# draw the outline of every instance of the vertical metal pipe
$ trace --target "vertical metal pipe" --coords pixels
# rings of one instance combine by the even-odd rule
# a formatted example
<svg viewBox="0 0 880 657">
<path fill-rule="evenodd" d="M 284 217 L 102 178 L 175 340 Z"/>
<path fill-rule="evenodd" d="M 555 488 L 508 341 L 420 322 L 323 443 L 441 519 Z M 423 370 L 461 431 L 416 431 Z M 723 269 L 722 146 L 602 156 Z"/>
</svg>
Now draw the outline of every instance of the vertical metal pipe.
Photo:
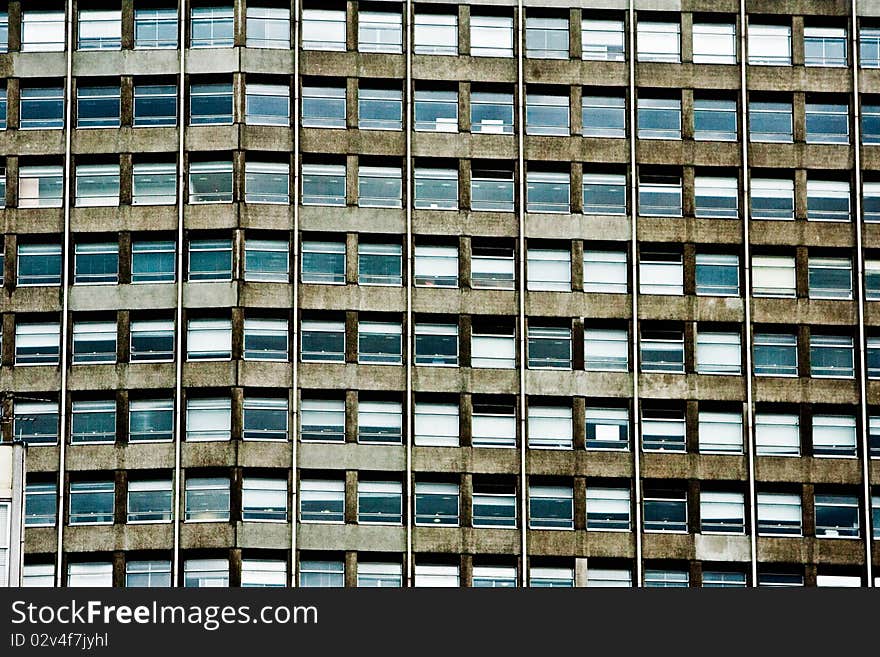
<svg viewBox="0 0 880 657">
<path fill-rule="evenodd" d="M 404 175 L 406 180 L 405 213 L 406 233 L 403 246 L 406 265 L 406 343 L 407 347 L 406 368 L 405 413 L 406 438 L 405 443 L 406 461 L 405 483 L 406 487 L 406 586 L 412 586 L 414 582 L 413 545 L 413 497 L 412 430 L 414 426 L 413 411 L 413 361 L 415 352 L 412 303 L 412 290 L 414 282 L 414 261 L 412 251 L 413 231 L 412 220 L 413 194 L 412 173 L 412 134 L 413 124 L 412 89 L 412 32 L 411 23 L 413 8 L 412 0 L 406 0 L 403 22 L 403 45 L 405 53 L 406 67 L 404 85 L 404 115 L 405 147 Z"/>
<path fill-rule="evenodd" d="M 517 50 L 517 116 L 516 123 L 518 158 L 518 229 L 519 233 L 518 256 L 518 310 L 519 378 L 520 468 L 521 565 L 520 580 L 523 587 L 528 587 L 528 508 L 527 497 L 528 493 L 527 476 L 527 399 L 525 362 L 527 353 L 526 344 L 526 308 L 525 304 L 526 286 L 526 244 L 525 225 L 526 199 L 524 134 L 525 129 L 524 30 L 524 0 L 517 0 L 517 25 L 515 42 Z"/>
<path fill-rule="evenodd" d="M 298 475 L 299 398 L 298 385 L 299 367 L 299 306 L 299 219 L 300 178 L 299 173 L 300 151 L 300 53 L 299 49 L 300 21 L 300 0 L 294 0 L 293 5 L 294 14 L 293 37 L 294 79 L 293 84 L 293 169 L 293 226 L 291 246 L 293 256 L 291 265 L 293 278 L 292 291 L 292 320 L 289 324 L 292 338 L 292 366 L 291 385 L 292 391 L 291 414 L 292 422 L 290 431 L 291 451 L 291 490 L 290 567 L 291 585 L 296 586 L 298 500 L 297 487 Z"/>
</svg>

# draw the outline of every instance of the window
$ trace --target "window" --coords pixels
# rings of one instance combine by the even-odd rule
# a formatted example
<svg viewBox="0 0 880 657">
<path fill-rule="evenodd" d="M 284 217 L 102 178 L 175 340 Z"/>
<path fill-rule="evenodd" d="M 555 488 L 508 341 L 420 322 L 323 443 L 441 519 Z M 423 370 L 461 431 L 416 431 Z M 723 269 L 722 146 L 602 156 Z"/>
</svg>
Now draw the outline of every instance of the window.
<svg viewBox="0 0 880 657">
<path fill-rule="evenodd" d="M 177 88 L 175 84 L 161 85 L 154 85 L 136 84 L 134 88 L 134 102 L 133 123 L 134 127 L 148 127 L 175 126 L 177 121 Z"/>
<path fill-rule="evenodd" d="M 402 130 L 402 94 L 400 89 L 395 89 L 360 87 L 358 91 L 358 108 L 359 120 L 358 127 L 363 130 L 391 130 L 398 131 Z"/>
<path fill-rule="evenodd" d="M 113 583 L 113 564 L 109 562 L 69 562 L 68 566 L 67 587 L 71 588 L 82 587 L 112 587 Z"/>
<path fill-rule="evenodd" d="M 14 406 L 13 423 L 13 432 L 16 439 L 21 440 L 29 445 L 50 445 L 58 443 L 59 427 L 59 410 L 57 402 L 16 402 Z"/>
<path fill-rule="evenodd" d="M 244 440 L 279 440 L 286 441 L 288 437 L 288 403 L 287 398 L 255 397 L 245 396 L 243 403 L 243 421 L 242 436 Z"/>
<path fill-rule="evenodd" d="M 527 171 L 527 212 L 544 213 L 570 213 L 570 174 L 565 172 L 532 170 Z"/>
<path fill-rule="evenodd" d="M 816 536 L 828 538 L 856 538 L 860 537 L 859 514 L 859 505 L 857 496 L 815 494 L 815 512 Z"/>
<path fill-rule="evenodd" d="M 287 85 L 249 84 L 246 86 L 245 109 L 245 122 L 249 125 L 265 125 L 286 126 L 290 125 L 290 89 Z"/>
<path fill-rule="evenodd" d="M 66 25 L 64 12 L 34 11 L 24 10 L 21 16 L 21 52 L 38 52 L 61 51 L 65 50 L 65 31 Z"/>
<path fill-rule="evenodd" d="M 528 290 L 533 291 L 537 290 L 552 291 L 571 291 L 571 258 L 570 251 L 529 248 L 527 254 Z"/>
<path fill-rule="evenodd" d="M 517 524 L 516 497 L 515 490 L 502 486 L 496 486 L 476 484 L 473 493 L 473 526 L 478 527 L 516 528 Z"/>
<path fill-rule="evenodd" d="M 402 484 L 398 482 L 359 481 L 357 494 L 358 504 L 358 523 L 365 524 L 383 524 L 400 525 L 402 521 Z"/>
<path fill-rule="evenodd" d="M 800 496 L 796 494 L 776 493 L 767 493 L 757 492 L 757 507 L 758 529 L 759 535 L 800 536 L 802 531 L 802 513 Z"/>
<path fill-rule="evenodd" d="M 246 46 L 260 48 L 289 49 L 290 45 L 290 9 L 282 7 L 254 7 L 248 6 L 246 10 Z"/>
<path fill-rule="evenodd" d="M 872 538 L 878 538 L 880 535 L 880 496 L 874 495 L 871 498 L 871 525 L 873 529 L 873 534 Z"/>
<path fill-rule="evenodd" d="M 472 586 L 476 588 L 512 588 L 517 586 L 517 572 L 515 566 L 487 566 L 473 565 Z"/>
<path fill-rule="evenodd" d="M 70 485 L 69 525 L 98 524 L 113 524 L 114 518 L 114 512 L 115 490 L 113 481 L 72 481 Z"/>
<path fill-rule="evenodd" d="M 541 567 L 531 566 L 529 570 L 529 585 L 533 588 L 570 588 L 574 587 L 574 572 L 572 568 L 567 568 Z"/>
<path fill-rule="evenodd" d="M 358 169 L 358 207 L 402 208 L 402 180 L 401 169 L 397 167 L 365 166 L 361 165 Z"/>
<path fill-rule="evenodd" d="M 232 352 L 232 324 L 230 319 L 188 319 L 187 324 L 187 360 L 227 360 L 231 358 Z"/>
<path fill-rule="evenodd" d="M 345 362 L 345 332 L 344 321 L 327 321 L 303 319 L 301 323 L 301 358 L 303 362 Z"/>
<path fill-rule="evenodd" d="M 529 529 L 574 529 L 573 492 L 571 486 L 529 485 Z"/>
<path fill-rule="evenodd" d="M 676 175 L 660 175 L 640 174 L 638 186 L 638 197 L 639 211 L 640 215 L 671 216 L 682 217 L 682 184 L 681 177 Z"/>
<path fill-rule="evenodd" d="M 287 586 L 287 567 L 285 561 L 281 560 L 255 559 L 242 559 L 241 566 L 241 587 L 256 587 L 263 588 Z"/>
<path fill-rule="evenodd" d="M 172 518 L 172 482 L 170 478 L 163 480 L 141 480 L 128 482 L 127 523 L 135 523 L 154 522 L 158 523 L 171 522 Z"/>
<path fill-rule="evenodd" d="M 55 583 L 54 564 L 25 563 L 23 567 L 22 587 L 54 587 Z"/>
<path fill-rule="evenodd" d="M 702 588 L 743 588 L 747 586 L 746 574 L 742 572 L 718 571 L 703 571 L 702 576 Z"/>
<path fill-rule="evenodd" d="M 301 440 L 305 442 L 344 442 L 345 436 L 345 400 L 334 400 L 312 399 L 303 398 L 300 407 L 300 432 Z"/>
<path fill-rule="evenodd" d="M 624 61 L 625 45 L 624 22 L 620 20 L 599 20 L 583 19 L 582 24 L 582 59 L 587 60 Z"/>
<path fill-rule="evenodd" d="M 444 210 L 454 210 L 458 208 L 458 171 L 454 169 L 417 167 L 414 173 L 414 208 L 419 209 Z"/>
<path fill-rule="evenodd" d="M 848 181 L 824 181 L 807 179 L 807 219 L 811 221 L 850 221 L 850 193 Z"/>
<path fill-rule="evenodd" d="M 644 512 L 644 532 L 669 532 L 684 533 L 688 532 L 687 515 L 687 495 L 684 490 L 647 489 L 644 494 L 643 506 Z"/>
<path fill-rule="evenodd" d="M 344 10 L 332 10 L 302 9 L 302 46 L 304 50 L 346 51 L 346 19 Z"/>
<path fill-rule="evenodd" d="M 149 241 L 133 240 L 132 245 L 132 283 L 174 282 L 175 278 L 175 243 L 171 241 Z"/>
<path fill-rule="evenodd" d="M 452 366 L 458 366 L 458 325 L 452 324 L 417 323 L 415 327 L 415 365 Z"/>
<path fill-rule="evenodd" d="M 88 364 L 111 363 L 116 362 L 117 348 L 117 327 L 115 321 L 75 321 L 73 328 L 73 355 L 72 360 L 73 364 Z"/>
<path fill-rule="evenodd" d="M 513 212 L 515 207 L 514 180 L 514 172 L 510 169 L 496 169 L 472 168 L 471 175 L 471 210 L 482 211 Z"/>
<path fill-rule="evenodd" d="M 78 18 L 78 50 L 119 50 L 121 46 L 122 20 L 121 11 L 110 11 L 80 10 Z"/>
<path fill-rule="evenodd" d="M 852 264 L 850 259 L 843 258 L 810 257 L 808 262 L 809 280 L 809 298 L 828 299 L 852 299 Z"/>
<path fill-rule="evenodd" d="M 458 91 L 433 90 L 417 89 L 414 94 L 415 107 L 414 112 L 414 131 L 441 132 L 458 132 Z"/>
<path fill-rule="evenodd" d="M 107 283 L 114 284 L 118 282 L 118 243 L 76 243 L 74 251 L 74 284 L 94 284 Z"/>
<path fill-rule="evenodd" d="M 756 256 L 752 256 L 752 291 L 755 296 L 764 297 L 796 297 L 796 273 L 794 257 L 784 256 Z"/>
<path fill-rule="evenodd" d="M 853 339 L 850 337 L 812 334 L 810 340 L 810 353 L 811 377 L 853 378 L 855 373 L 854 366 Z"/>
<path fill-rule="evenodd" d="M 172 205 L 176 203 L 177 197 L 177 172 L 175 163 L 134 163 L 132 177 L 132 205 Z"/>
<path fill-rule="evenodd" d="M 245 360 L 259 360 L 288 362 L 288 321 L 283 319 L 245 318 L 243 334 L 243 351 Z"/>
<path fill-rule="evenodd" d="M 390 444 L 402 444 L 402 407 L 400 402 L 372 401 L 361 399 L 358 404 L 358 442 L 363 443 Z"/>
<path fill-rule="evenodd" d="M 859 32 L 860 54 L 859 60 L 861 68 L 876 68 L 880 67 L 880 29 L 866 27 L 862 27 Z"/>
<path fill-rule="evenodd" d="M 849 120 L 848 113 L 849 109 L 847 103 L 817 102 L 808 102 L 805 107 L 805 113 L 806 139 L 807 143 L 815 143 L 826 144 L 841 143 L 845 144 L 849 142 Z"/>
<path fill-rule="evenodd" d="M 816 587 L 838 587 L 836 588 L 849 587 L 859 588 L 863 586 L 861 577 L 857 575 L 837 575 L 817 574 L 816 579 Z"/>
<path fill-rule="evenodd" d="M 303 205 L 317 205 L 346 206 L 346 174 L 344 165 L 326 164 L 313 164 L 303 163 L 302 168 L 302 197 L 301 201 Z"/>
<path fill-rule="evenodd" d="M 109 400 L 76 400 L 72 402 L 71 416 L 71 443 L 114 443 L 116 439 L 116 400 Z"/>
<path fill-rule="evenodd" d="M 659 22 L 639 20 L 637 26 L 637 59 L 641 62 L 669 62 L 676 63 L 680 61 L 680 25 L 676 23 Z"/>
<path fill-rule="evenodd" d="M 693 23 L 693 62 L 699 64 L 737 64 L 736 47 L 736 27 L 732 24 L 710 23 Z"/>
<path fill-rule="evenodd" d="M 473 447 L 501 448 L 508 447 L 516 447 L 516 410 L 512 404 L 504 403 L 484 403 L 476 400 L 473 404 L 471 419 L 471 443 Z"/>
<path fill-rule="evenodd" d="M 873 223 L 880 222 L 880 183 L 863 182 L 863 215 L 864 221 Z"/>
<path fill-rule="evenodd" d="M 699 218 L 705 217 L 716 218 L 738 218 L 738 182 L 736 178 L 711 177 L 707 176 L 696 176 L 694 184 L 695 194 L 695 216 Z"/>
<path fill-rule="evenodd" d="M 19 166 L 19 207 L 24 208 L 51 207 L 62 207 L 63 177 L 61 166 Z"/>
<path fill-rule="evenodd" d="M 585 434 L 587 450 L 629 450 L 629 413 L 627 408 L 616 408 L 594 407 L 588 406 L 585 411 Z"/>
<path fill-rule="evenodd" d="M 119 206 L 120 181 L 119 164 L 111 164 L 89 165 L 81 164 L 76 166 L 76 197 L 75 202 L 77 207 L 110 206 Z"/>
<path fill-rule="evenodd" d="M 621 96 L 601 96 L 584 94 L 582 98 L 582 134 L 586 137 L 626 137 L 626 115 L 625 98 Z"/>
<path fill-rule="evenodd" d="M 541 405 L 530 403 L 528 409 L 527 438 L 529 447 L 533 449 L 573 449 L 573 413 L 571 407 Z"/>
<path fill-rule="evenodd" d="M 228 521 L 230 512 L 230 481 L 228 477 L 187 477 L 185 487 L 185 520 L 201 522 L 212 521 Z"/>
<path fill-rule="evenodd" d="M 632 574 L 630 570 L 626 569 L 610 569 L 588 568 L 586 587 L 632 587 Z"/>
<path fill-rule="evenodd" d="M 446 588 L 459 586 L 459 566 L 455 565 L 445 565 L 425 564 L 415 563 L 414 587 L 432 587 L 436 588 L 441 587 Z"/>
<path fill-rule="evenodd" d="M 185 559 L 184 564 L 184 587 L 200 588 L 205 587 L 229 587 L 229 563 L 227 559 Z"/>
<path fill-rule="evenodd" d="M 586 523 L 587 530 L 609 531 L 631 531 L 630 494 L 629 488 L 609 488 L 587 487 L 586 492 Z"/>
<path fill-rule="evenodd" d="M 365 242 L 358 242 L 358 284 L 363 285 L 379 285 L 400 286 L 402 282 L 402 248 L 400 244 L 385 244 Z"/>
<path fill-rule="evenodd" d="M 793 414 L 765 413 L 760 412 L 755 414 L 755 427 L 756 453 L 760 456 L 800 456 L 799 416 Z"/>
<path fill-rule="evenodd" d="M 242 520 L 247 521 L 287 521 L 287 481 L 283 479 L 260 478 L 244 476 L 242 486 Z"/>
<path fill-rule="evenodd" d="M 698 416 L 698 427 L 699 449 L 700 453 L 717 454 L 743 454 L 743 421 L 741 412 L 724 412 L 700 410 Z"/>
<path fill-rule="evenodd" d="M 512 325 L 494 324 L 478 322 L 473 325 L 471 344 L 471 367 L 482 368 L 512 369 L 516 367 L 516 354 L 515 329 Z M 534 334 L 537 343 L 541 341 L 540 329 L 536 329 L 529 334 Z M 539 355 L 536 363 L 542 358 Z M 540 344 L 535 349 L 541 349 Z"/>
<path fill-rule="evenodd" d="M 216 125 L 233 124 L 233 86 L 232 82 L 190 84 L 190 125 Z"/>
<path fill-rule="evenodd" d="M 285 240 L 257 239 L 245 238 L 244 259 L 245 281 L 271 282 L 288 282 L 288 271 L 289 243 Z"/>
<path fill-rule="evenodd" d="M 602 251 L 584 250 L 584 291 L 600 293 L 626 293 L 628 289 L 628 282 L 627 257 L 625 251 Z"/>
<path fill-rule="evenodd" d="M 206 48 L 229 47 L 233 46 L 233 7 L 192 7 L 191 12 L 191 48 Z"/>
<path fill-rule="evenodd" d="M 855 417 L 846 415 L 814 415 L 812 421 L 813 456 L 844 457 L 857 455 L 857 434 Z"/>
<path fill-rule="evenodd" d="M 847 63 L 847 28 L 824 27 L 804 26 L 804 57 L 806 66 L 845 67 Z"/>
<path fill-rule="evenodd" d="M 754 372 L 756 376 L 798 376 L 797 350 L 797 336 L 793 334 L 777 333 L 756 333 L 754 337 Z"/>
<path fill-rule="evenodd" d="M 64 89 L 60 87 L 29 87 L 21 86 L 20 91 L 20 115 L 19 126 L 21 130 L 36 129 L 59 129 L 64 127 Z"/>
<path fill-rule="evenodd" d="M 194 204 L 221 203 L 231 203 L 233 198 L 233 172 L 232 161 L 227 162 L 190 162 L 189 171 L 189 203 Z"/>
<path fill-rule="evenodd" d="M 866 300 L 873 301 L 880 300 L 880 260 L 874 259 L 869 259 L 864 261 L 864 285 Z"/>
<path fill-rule="evenodd" d="M 868 379 L 875 379 L 880 378 L 880 340 L 876 337 L 872 336 L 867 338 L 866 344 L 867 369 Z"/>
<path fill-rule="evenodd" d="M 27 483 L 25 491 L 25 506 L 24 519 L 25 527 L 55 527 L 57 515 L 57 486 L 54 482 L 42 482 Z"/>
<path fill-rule="evenodd" d="M 358 327 L 358 363 L 385 364 L 402 364 L 402 328 L 400 323 L 367 321 L 361 320 Z"/>
<path fill-rule="evenodd" d="M 415 524 L 433 526 L 458 526 L 459 520 L 459 486 L 455 483 L 441 483 L 415 482 Z"/>
<path fill-rule="evenodd" d="M 402 17 L 400 13 L 367 11 L 359 10 L 358 15 L 358 51 L 365 52 L 398 53 L 402 52 Z"/>
<path fill-rule="evenodd" d="M 493 92 L 474 90 L 471 95 L 471 132 L 489 134 L 513 134 L 513 93 L 507 93 Z"/>
<path fill-rule="evenodd" d="M 650 372 L 684 373 L 684 339 L 682 331 L 670 330 L 650 330 L 642 329 L 641 338 L 641 372 Z"/>
<path fill-rule="evenodd" d="M 569 121 L 569 100 L 568 96 L 530 93 L 526 97 L 526 133 L 532 135 L 547 135 L 566 136 L 570 134 Z"/>
<path fill-rule="evenodd" d="M 135 49 L 146 49 L 177 48 L 178 25 L 176 8 L 135 8 L 134 16 Z"/>
<path fill-rule="evenodd" d="M 700 532 L 705 533 L 740 534 L 745 533 L 745 505 L 743 493 L 700 491 L 700 515 L 701 523 Z"/>
<path fill-rule="evenodd" d="M 330 128 L 346 128 L 346 88 L 324 87 L 305 85 L 302 88 L 302 110 L 301 123 L 303 127 Z"/>
<path fill-rule="evenodd" d="M 735 141 L 738 135 L 737 120 L 737 104 L 735 100 L 730 100 L 695 97 L 693 110 L 694 118 L 694 139 L 700 141 Z"/>
<path fill-rule="evenodd" d="M 644 587 L 649 588 L 680 588 L 689 586 L 689 575 L 686 571 L 670 570 L 646 569 L 644 575 Z"/>
<path fill-rule="evenodd" d="M 160 441 L 169 441 L 173 439 L 174 431 L 174 402 L 170 399 L 132 399 L 129 403 L 129 442 Z"/>
<path fill-rule="evenodd" d="M 301 560 L 299 566 L 299 587 L 314 587 L 335 588 L 344 586 L 344 563 L 340 561 L 329 561 Z"/>
<path fill-rule="evenodd" d="M 480 57 L 514 57 L 514 42 L 513 18 L 509 16 L 476 15 L 472 13 L 470 19 L 470 26 L 471 30 L 470 37 L 471 44 L 470 55 Z"/>
<path fill-rule="evenodd" d="M 784 66 L 791 66 L 791 25 L 753 24 L 748 25 L 748 64 L 753 65 Z"/>
<path fill-rule="evenodd" d="M 792 102 L 764 101 L 757 101 L 751 100 L 749 104 L 749 134 L 751 142 L 793 142 L 793 129 Z"/>
<path fill-rule="evenodd" d="M 861 140 L 863 145 L 875 145 L 880 144 L 880 105 L 876 104 L 877 102 L 876 98 L 869 103 L 868 99 L 863 96 L 861 112 Z"/>
<path fill-rule="evenodd" d="M 89 87 L 77 86 L 77 128 L 120 127 L 120 88 L 116 86 Z"/>
<path fill-rule="evenodd" d="M 584 327 L 584 370 L 589 371 L 615 371 L 626 372 L 629 368 L 629 352 L 628 333 L 626 329 L 613 329 Z"/>
<path fill-rule="evenodd" d="M 739 259 L 738 255 L 698 253 L 696 257 L 696 292 L 698 296 L 739 296 Z"/>
<path fill-rule="evenodd" d="M 358 562 L 357 567 L 357 587 L 403 587 L 403 582 L 402 567 L 400 563 L 388 563 Z"/>
<path fill-rule="evenodd" d="M 302 271 L 301 278 L 303 283 L 342 284 L 346 283 L 346 245 L 344 241 L 335 242 L 303 241 L 301 247 L 301 257 Z"/>
<path fill-rule="evenodd" d="M 681 98 L 650 98 L 640 97 L 638 101 L 638 138 L 643 139 L 681 139 Z"/>
<path fill-rule="evenodd" d="M 642 294 L 683 295 L 683 257 L 682 253 L 668 252 L 642 251 L 640 255 L 639 270 L 640 276 L 639 291 Z"/>
<path fill-rule="evenodd" d="M 459 447 L 459 408 L 457 404 L 451 403 L 429 403 L 417 401 L 415 405 L 414 416 L 414 437 L 413 441 L 416 446 L 451 447 Z"/>
<path fill-rule="evenodd" d="M 584 214 L 617 215 L 625 215 L 627 211 L 626 198 L 626 176 L 618 174 L 593 174 L 584 172 L 583 177 L 583 210 Z"/>
<path fill-rule="evenodd" d="M 571 327 L 539 326 L 530 324 L 528 328 L 528 368 L 533 369 L 571 369 L 572 350 L 571 339 Z"/>
<path fill-rule="evenodd" d="M 661 408 L 642 408 L 642 445 L 643 451 L 670 452 L 686 452 L 686 420 L 684 412 L 680 410 Z"/>
<path fill-rule="evenodd" d="M 7 90 L 6 86 L 0 87 L 0 130 L 5 130 L 7 127 L 7 115 L 8 111 L 7 94 Z"/>
<path fill-rule="evenodd" d="M 218 397 L 191 397 L 186 400 L 186 440 L 190 442 L 201 441 L 226 441 L 231 439 L 231 399 Z"/>
<path fill-rule="evenodd" d="M 555 59 L 569 59 L 569 23 L 567 18 L 557 18 L 533 16 L 526 16 L 526 57 L 532 58 Z"/>
<path fill-rule="evenodd" d="M 15 330 L 15 365 L 52 365 L 57 364 L 60 356 L 60 326 L 58 322 L 44 323 L 29 323 L 17 322 Z"/>
<path fill-rule="evenodd" d="M 697 333 L 696 356 L 696 369 L 698 374 L 713 374 L 717 375 L 730 374 L 739 374 L 741 370 L 741 341 L 739 333 L 705 332 L 701 331 Z"/>
<path fill-rule="evenodd" d="M 422 13 L 417 9 L 415 14 L 414 25 L 414 53 L 429 55 L 458 55 L 458 18 L 456 14 L 442 14 Z"/>
<path fill-rule="evenodd" d="M 256 162 L 250 161 L 245 163 L 245 202 L 250 203 L 259 203 L 289 205 L 289 164 L 285 162 Z"/>
</svg>

